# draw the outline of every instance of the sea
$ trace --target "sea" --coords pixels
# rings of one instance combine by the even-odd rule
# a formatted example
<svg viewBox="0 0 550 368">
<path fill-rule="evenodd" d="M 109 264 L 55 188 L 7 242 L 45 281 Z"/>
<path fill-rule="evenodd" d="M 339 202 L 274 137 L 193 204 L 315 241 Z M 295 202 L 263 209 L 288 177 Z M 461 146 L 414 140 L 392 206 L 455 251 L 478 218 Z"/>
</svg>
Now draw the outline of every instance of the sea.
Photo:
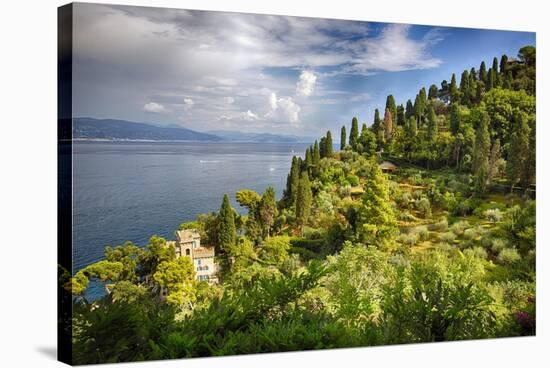
<svg viewBox="0 0 550 368">
<path fill-rule="evenodd" d="M 139 246 L 144 246 L 153 234 L 173 240 L 175 231 L 181 223 L 194 220 L 199 214 L 219 210 L 224 193 L 229 195 L 235 208 L 242 213 L 246 212 L 235 202 L 235 192 L 245 188 L 254 190 L 261 194 L 270 185 L 274 187 L 277 197 L 281 198 L 293 155 L 303 156 L 307 144 L 208 142 L 96 142 L 78 141 L 73 144 L 73 273 L 92 263 L 102 259 L 105 245 L 115 246 L 130 241 Z"/>
</svg>

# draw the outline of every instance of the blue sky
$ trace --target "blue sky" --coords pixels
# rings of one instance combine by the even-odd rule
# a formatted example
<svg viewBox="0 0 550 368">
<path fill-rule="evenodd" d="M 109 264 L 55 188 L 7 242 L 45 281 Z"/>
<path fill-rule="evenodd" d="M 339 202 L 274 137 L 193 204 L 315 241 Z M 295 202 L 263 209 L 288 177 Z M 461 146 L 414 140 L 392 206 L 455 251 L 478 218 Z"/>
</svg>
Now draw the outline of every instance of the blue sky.
<svg viewBox="0 0 550 368">
<path fill-rule="evenodd" d="M 342 124 L 348 124 L 355 115 L 362 122 L 371 124 L 375 107 L 383 109 L 387 94 L 393 94 L 398 104 L 413 98 L 421 87 L 436 84 L 456 73 L 458 82 L 463 69 L 478 68 L 482 59 L 490 67 L 494 56 L 505 54 L 513 58 L 522 46 L 535 44 L 535 33 L 394 24 L 247 14 L 85 4 L 76 4 L 74 32 L 74 116 L 122 119 L 185 127 L 201 131 L 218 130 L 232 130 L 318 136 L 329 128 L 336 134 Z"/>
</svg>

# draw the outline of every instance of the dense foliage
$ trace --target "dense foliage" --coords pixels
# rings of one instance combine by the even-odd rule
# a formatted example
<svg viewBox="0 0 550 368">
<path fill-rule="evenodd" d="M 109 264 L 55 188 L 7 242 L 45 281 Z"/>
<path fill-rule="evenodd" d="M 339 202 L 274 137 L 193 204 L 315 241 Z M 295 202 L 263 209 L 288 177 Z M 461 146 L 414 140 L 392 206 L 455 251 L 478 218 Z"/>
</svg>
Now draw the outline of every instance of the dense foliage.
<svg viewBox="0 0 550 368">
<path fill-rule="evenodd" d="M 349 132 L 341 127 L 340 151 L 334 151 L 331 131 L 307 149 L 304 157 L 293 157 L 282 199 L 277 202 L 275 190 L 269 186 L 262 195 L 246 188 L 236 193 L 236 200 L 248 213 L 242 216 L 232 208 L 228 194 L 223 199 L 219 212 L 202 215 L 195 221 L 180 226 L 199 230 L 203 242 L 216 248 L 220 284 L 197 282 L 192 262 L 186 257 L 176 258 L 174 246 L 155 235 L 143 249 L 131 243 L 106 249 L 104 259 L 79 271 L 64 285 L 74 296 L 74 355 L 76 364 L 299 350 L 530 335 L 535 333 L 535 117 L 535 47 L 525 46 L 515 60 L 505 55 L 488 69 L 484 63 L 461 74 L 459 83 L 454 74 L 438 88 L 435 84 L 421 89 L 415 97 L 398 106 L 393 95 L 388 96 L 382 119 L 378 108 L 370 127 L 353 118 Z M 108 293 L 101 300 L 89 301 L 84 294 L 91 282 L 101 283 Z M 382 160 L 397 164 L 397 171 L 386 173 Z"/>
</svg>

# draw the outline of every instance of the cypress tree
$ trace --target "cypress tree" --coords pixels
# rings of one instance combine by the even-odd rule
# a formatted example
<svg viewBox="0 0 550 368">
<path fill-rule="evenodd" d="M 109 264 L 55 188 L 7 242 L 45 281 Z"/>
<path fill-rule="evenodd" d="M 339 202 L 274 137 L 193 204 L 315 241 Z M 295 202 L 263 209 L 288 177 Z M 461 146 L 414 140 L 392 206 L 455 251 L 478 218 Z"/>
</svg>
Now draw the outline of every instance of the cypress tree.
<svg viewBox="0 0 550 368">
<path fill-rule="evenodd" d="M 393 121 L 392 114 L 389 108 L 386 108 L 384 118 L 384 122 L 385 138 L 388 142 L 391 138 L 393 130 Z"/>
<path fill-rule="evenodd" d="M 415 100 L 414 106 L 415 116 L 417 120 L 417 125 L 420 126 L 422 122 L 422 119 L 424 114 L 425 106 L 422 99 L 420 94 L 417 94 Z"/>
<path fill-rule="evenodd" d="M 401 103 L 398 107 L 397 105 L 397 125 L 400 126 L 404 126 L 406 122 L 405 113 L 405 109 L 403 105 Z"/>
<path fill-rule="evenodd" d="M 460 88 L 461 96 L 461 103 L 466 106 L 470 106 L 470 79 L 469 74 L 467 70 L 464 70 L 461 76 Z"/>
<path fill-rule="evenodd" d="M 476 81 L 477 81 L 477 73 L 474 67 L 473 66 L 470 70 L 470 76 L 471 80 Z"/>
<path fill-rule="evenodd" d="M 481 81 L 477 81 L 476 86 L 475 102 L 478 104 L 481 102 L 484 89 L 484 83 Z"/>
<path fill-rule="evenodd" d="M 450 118 L 450 127 L 451 133 L 455 136 L 457 135 L 460 129 L 460 113 L 459 106 L 456 102 L 451 105 Z"/>
<path fill-rule="evenodd" d="M 406 120 L 408 120 L 415 115 L 413 105 L 410 99 L 408 99 L 406 104 L 405 115 Z"/>
<path fill-rule="evenodd" d="M 312 200 L 312 196 L 311 187 L 308 175 L 304 171 L 300 178 L 296 203 L 296 219 L 298 224 L 302 226 L 306 224 L 309 217 Z"/>
<path fill-rule="evenodd" d="M 491 183 L 493 179 L 497 172 L 498 166 L 498 161 L 500 160 L 501 156 L 501 151 L 500 140 L 497 138 L 493 144 L 491 146 L 490 156 L 488 161 L 489 167 L 487 182 L 489 184 Z"/>
<path fill-rule="evenodd" d="M 304 167 L 303 167 L 302 171 L 306 171 L 309 173 L 310 173 L 313 166 L 313 149 L 311 146 L 306 149 L 305 159 L 303 163 Z"/>
<path fill-rule="evenodd" d="M 314 143 L 313 154 L 312 160 L 313 166 L 317 167 L 319 164 L 321 158 L 319 146 L 317 139 Z"/>
<path fill-rule="evenodd" d="M 513 186 L 521 179 L 523 170 L 528 164 L 527 162 L 529 154 L 529 144 L 530 130 L 523 112 L 515 111 L 513 118 L 513 128 L 510 140 L 510 143 L 506 168 L 507 173 L 511 186 L 511 191 L 513 191 Z"/>
<path fill-rule="evenodd" d="M 433 107 L 430 105 L 428 109 L 428 119 L 427 132 L 427 136 L 429 141 L 434 141 L 438 131 L 438 126 L 435 112 Z"/>
<path fill-rule="evenodd" d="M 320 158 L 322 158 L 326 157 L 326 137 L 321 137 L 319 144 Z"/>
<path fill-rule="evenodd" d="M 381 124 L 380 114 L 378 109 L 375 109 L 373 125 L 372 124 L 372 129 L 375 134 L 376 135 L 377 135 L 379 130 L 380 130 Z"/>
<path fill-rule="evenodd" d="M 484 110 L 481 115 L 481 119 L 479 121 L 474 144 L 472 167 L 475 180 L 475 189 L 478 194 L 482 194 L 485 192 L 489 175 L 489 155 L 491 146 L 488 125 L 489 127 L 489 116 Z"/>
<path fill-rule="evenodd" d="M 344 150 L 346 145 L 346 137 L 347 137 L 345 125 L 344 124 L 341 128 L 341 135 L 340 146 L 340 150 Z"/>
<path fill-rule="evenodd" d="M 495 87 L 495 73 L 494 69 L 490 68 L 488 71 L 487 76 L 486 90 L 489 91 Z"/>
<path fill-rule="evenodd" d="M 389 109 L 390 113 L 391 113 L 392 119 L 393 124 L 397 124 L 397 110 L 395 100 L 393 95 L 389 95 L 387 96 L 386 105 L 386 109 Z"/>
<path fill-rule="evenodd" d="M 285 197 L 289 206 L 294 206 L 295 204 L 300 174 L 300 163 L 297 157 L 293 155 L 290 172 L 287 178 L 287 184 L 286 188 Z"/>
<path fill-rule="evenodd" d="M 333 143 L 332 141 L 331 130 L 327 131 L 325 145 L 325 153 L 324 157 L 332 158 L 331 157 L 333 156 Z"/>
<path fill-rule="evenodd" d="M 498 73 L 499 70 L 498 69 L 499 65 L 497 57 L 495 57 L 493 58 L 492 69 L 496 72 L 494 73 Z"/>
<path fill-rule="evenodd" d="M 236 231 L 234 212 L 233 208 L 231 206 L 229 198 L 227 194 L 225 194 L 222 203 L 218 216 L 219 229 L 218 234 L 218 243 L 222 251 L 226 253 L 230 251 L 231 247 L 235 245 L 237 236 Z"/>
<path fill-rule="evenodd" d="M 450 89 L 450 97 L 451 103 L 458 102 L 459 100 L 459 92 L 457 86 L 456 77 L 454 73 L 452 75 Z"/>
<path fill-rule="evenodd" d="M 437 98 L 438 96 L 438 89 L 436 85 L 434 84 L 432 84 L 429 89 L 428 95 L 428 99 L 432 100 Z"/>
<path fill-rule="evenodd" d="M 359 135 L 358 122 L 357 118 L 355 116 L 352 120 L 352 125 L 350 133 L 349 142 L 350 146 L 354 149 L 355 149 Z"/>
<path fill-rule="evenodd" d="M 486 66 L 484 61 L 482 61 L 480 65 L 479 76 L 479 80 L 485 83 L 487 83 L 487 73 Z"/>
<path fill-rule="evenodd" d="M 275 192 L 272 186 L 268 186 L 262 197 L 260 201 L 259 210 L 259 215 L 262 229 L 263 237 L 269 237 L 271 234 L 271 229 L 274 223 L 274 221 L 278 213 L 275 195 Z"/>
<path fill-rule="evenodd" d="M 508 58 L 506 54 L 504 54 L 501 56 L 500 65 L 500 72 L 503 76 L 507 75 L 508 69 Z"/>
</svg>

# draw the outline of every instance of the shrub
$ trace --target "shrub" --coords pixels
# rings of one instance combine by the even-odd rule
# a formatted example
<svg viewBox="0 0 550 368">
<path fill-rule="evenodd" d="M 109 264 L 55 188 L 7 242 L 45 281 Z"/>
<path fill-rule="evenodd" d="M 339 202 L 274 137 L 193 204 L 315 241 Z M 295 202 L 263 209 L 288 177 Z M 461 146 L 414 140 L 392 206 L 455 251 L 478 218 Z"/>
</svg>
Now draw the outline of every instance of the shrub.
<svg viewBox="0 0 550 368">
<path fill-rule="evenodd" d="M 455 235 L 459 236 L 463 234 L 465 229 L 469 227 L 469 225 L 468 221 L 463 220 L 455 223 L 451 226 L 451 230 Z"/>
<path fill-rule="evenodd" d="M 415 207 L 424 218 L 430 218 L 432 214 L 431 207 L 431 205 L 429 199 L 425 197 L 423 197 L 415 202 Z"/>
<path fill-rule="evenodd" d="M 507 241 L 501 238 L 495 238 L 497 239 L 493 239 L 491 246 L 491 250 L 495 253 L 500 253 L 507 245 Z"/>
<path fill-rule="evenodd" d="M 415 221 L 416 218 L 408 211 L 398 212 L 398 219 L 402 221 L 405 221 L 410 222 Z"/>
<path fill-rule="evenodd" d="M 443 241 L 438 243 L 434 246 L 439 250 L 444 251 L 451 251 L 453 248 L 454 247 L 450 244 L 446 242 Z"/>
<path fill-rule="evenodd" d="M 485 233 L 485 229 L 479 226 L 476 226 L 476 227 L 468 229 L 465 230 L 463 234 L 464 238 L 468 240 L 474 240 L 476 239 Z"/>
<path fill-rule="evenodd" d="M 518 252 L 515 248 L 504 248 L 506 249 L 502 249 L 498 256 L 498 259 L 501 263 L 506 264 L 512 264 L 518 262 L 521 258 L 520 254 Z"/>
<path fill-rule="evenodd" d="M 419 235 L 416 233 L 409 233 L 405 234 L 400 234 L 397 239 L 398 242 L 406 245 L 411 246 L 417 244 L 419 240 Z"/>
<path fill-rule="evenodd" d="M 340 197 L 346 197 L 350 196 L 351 192 L 351 186 L 349 185 L 345 185 L 341 187 L 340 186 L 339 193 Z"/>
<path fill-rule="evenodd" d="M 347 176 L 347 180 L 352 186 L 356 186 L 359 185 L 359 177 L 355 175 L 351 174 Z"/>
<path fill-rule="evenodd" d="M 503 214 L 501 210 L 497 208 L 494 209 L 490 209 L 486 210 L 483 214 L 486 219 L 494 223 L 499 222 L 502 220 Z"/>
<path fill-rule="evenodd" d="M 413 199 L 413 198 L 410 192 L 405 192 L 399 197 L 398 202 L 398 203 L 401 207 L 405 207 L 407 208 L 409 207 L 411 202 Z"/>
<path fill-rule="evenodd" d="M 470 255 L 476 258 L 482 259 L 486 259 L 487 257 L 487 253 L 485 249 L 481 247 L 477 246 L 477 247 L 470 248 L 465 250 L 464 253 L 466 255 Z"/>
<path fill-rule="evenodd" d="M 429 229 L 432 231 L 440 231 L 438 232 L 446 231 L 448 228 L 448 222 L 446 218 L 444 218 L 433 224 L 429 225 Z"/>
<path fill-rule="evenodd" d="M 424 225 L 420 225 L 422 226 L 416 226 L 418 227 L 414 228 L 413 232 L 418 235 L 419 239 L 423 241 L 423 240 L 427 240 L 429 237 L 429 232 L 426 226 Z"/>
<path fill-rule="evenodd" d="M 452 244 L 456 238 L 456 236 L 453 232 L 449 231 L 440 235 L 440 240 L 443 242 L 447 243 Z"/>
</svg>

